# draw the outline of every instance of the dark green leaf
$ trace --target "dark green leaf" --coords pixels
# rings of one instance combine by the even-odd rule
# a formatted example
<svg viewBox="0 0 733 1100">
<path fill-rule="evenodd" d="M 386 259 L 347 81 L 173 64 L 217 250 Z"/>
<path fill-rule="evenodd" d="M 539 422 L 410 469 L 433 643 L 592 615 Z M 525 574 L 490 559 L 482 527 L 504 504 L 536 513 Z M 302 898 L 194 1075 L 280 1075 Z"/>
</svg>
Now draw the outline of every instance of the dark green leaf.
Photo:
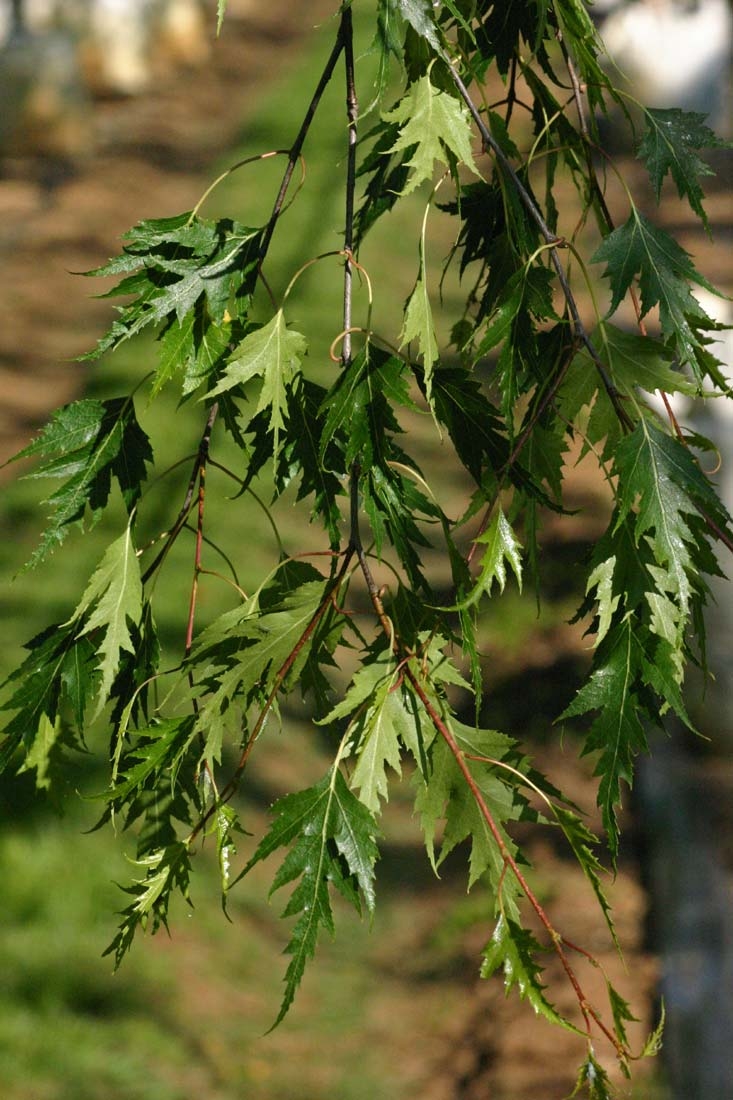
<svg viewBox="0 0 733 1100">
<path fill-rule="evenodd" d="M 63 485 L 46 500 L 53 507 L 50 522 L 27 566 L 36 566 L 50 551 L 63 542 L 72 524 L 81 524 L 88 506 L 92 525 L 98 521 L 108 501 L 112 478 L 116 479 L 129 513 L 140 498 L 142 481 L 146 478 L 146 465 L 153 457 L 147 436 L 138 425 L 132 400 L 117 398 L 104 401 L 85 399 L 66 406 L 57 412 L 38 438 L 16 455 L 14 459 L 40 455 L 45 457 L 54 455 L 26 477 L 66 479 Z"/>
<path fill-rule="evenodd" d="M 686 197 L 692 209 L 701 219 L 705 227 L 709 228 L 708 218 L 702 204 L 704 194 L 699 181 L 700 177 L 713 175 L 712 168 L 697 154 L 701 149 L 720 148 L 726 145 L 705 123 L 706 115 L 674 109 L 650 109 L 645 112 L 646 130 L 639 147 L 638 156 L 645 162 L 658 202 L 661 195 L 662 183 L 667 173 L 671 174 L 681 198 Z"/>
<path fill-rule="evenodd" d="M 308 961 L 314 954 L 319 932 L 322 927 L 333 934 L 334 927 L 329 888 L 334 887 L 360 912 L 362 900 L 370 914 L 374 907 L 374 865 L 378 856 L 376 823 L 371 813 L 349 790 L 339 768 L 335 766 L 319 784 L 280 799 L 272 809 L 276 820 L 241 874 L 246 874 L 256 864 L 282 847 L 291 847 L 274 878 L 271 892 L 296 880 L 297 884 L 282 915 L 298 917 L 285 952 L 292 956 L 286 973 L 284 997 L 274 1026 L 280 1023 L 290 1007 Z"/>
</svg>

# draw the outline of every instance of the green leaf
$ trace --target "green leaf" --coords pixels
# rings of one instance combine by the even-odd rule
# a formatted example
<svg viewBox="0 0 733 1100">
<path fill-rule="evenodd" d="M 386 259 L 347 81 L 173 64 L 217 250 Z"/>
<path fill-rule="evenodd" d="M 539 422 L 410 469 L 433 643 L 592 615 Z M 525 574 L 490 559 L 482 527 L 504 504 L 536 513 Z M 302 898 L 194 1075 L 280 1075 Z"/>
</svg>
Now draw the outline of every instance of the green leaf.
<svg viewBox="0 0 733 1100">
<path fill-rule="evenodd" d="M 661 390 L 667 393 L 697 394 L 700 388 L 673 365 L 674 356 L 663 344 L 651 337 L 625 331 L 605 321 L 600 323 L 591 336 L 591 340 L 618 391 L 625 396 L 635 397 L 638 388 L 650 392 Z M 578 354 L 585 362 L 585 369 L 592 372 L 592 364 L 586 350 Z"/>
<path fill-rule="evenodd" d="M 77 623 L 53 625 L 26 644 L 29 654 L 19 667 L 10 675 L 3 685 L 16 684 L 15 693 L 2 705 L 2 709 L 16 712 L 6 726 L 4 739 L 0 747 L 0 772 L 6 768 L 21 745 L 38 758 L 44 758 L 49 737 L 48 722 L 55 730 L 58 717 L 63 713 L 75 724 L 79 736 L 83 737 L 85 715 L 97 686 L 98 676 L 94 669 L 95 648 L 88 638 L 76 638 Z M 38 737 L 42 743 L 34 749 Z"/>
<path fill-rule="evenodd" d="M 606 263 L 604 274 L 610 281 L 612 292 L 610 314 L 615 311 L 626 292 L 638 275 L 641 298 L 641 312 L 643 317 L 658 304 L 663 337 L 672 342 L 681 364 L 689 364 L 699 381 L 706 369 L 700 358 L 701 340 L 695 328 L 711 328 L 713 323 L 690 291 L 690 282 L 695 283 L 714 293 L 714 289 L 695 268 L 688 253 L 664 230 L 653 225 L 635 208 L 626 223 L 608 235 L 591 258 L 591 262 Z"/>
<path fill-rule="evenodd" d="M 706 115 L 674 109 L 649 109 L 645 111 L 646 130 L 638 150 L 638 156 L 645 162 L 658 202 L 661 196 L 662 183 L 666 174 L 670 173 L 677 187 L 679 196 L 687 198 L 691 208 L 701 219 L 705 227 L 709 230 L 708 218 L 702 204 L 704 194 L 698 178 L 715 174 L 707 162 L 697 155 L 699 150 L 726 147 L 727 143 L 721 140 L 705 123 Z"/>
<path fill-rule="evenodd" d="M 369 914 L 374 910 L 374 865 L 378 856 L 376 824 L 372 814 L 350 791 L 338 767 L 334 767 L 316 786 L 280 798 L 273 807 L 275 821 L 241 874 L 247 874 L 253 866 L 282 847 L 291 847 L 273 881 L 271 893 L 292 882 L 298 881 L 282 915 L 298 917 L 285 952 L 292 956 L 286 972 L 284 997 L 274 1027 L 280 1023 L 288 1011 L 304 973 L 307 961 L 313 957 L 321 927 L 333 934 L 334 926 L 329 887 L 335 887 L 360 913 L 362 900 Z"/>
<path fill-rule="evenodd" d="M 150 923 L 153 934 L 162 925 L 167 928 L 168 909 L 174 891 L 179 891 L 185 899 L 189 901 L 190 855 L 187 845 L 182 842 L 176 842 L 152 852 L 133 863 L 143 872 L 142 877 L 135 880 L 131 886 L 123 889 L 135 899 L 122 911 L 123 918 L 118 933 L 103 954 L 114 954 L 116 970 L 131 947 L 137 928 L 146 929 Z"/>
<path fill-rule="evenodd" d="M 262 384 L 256 413 L 270 409 L 269 427 L 275 437 L 274 449 L 277 453 L 279 432 L 286 426 L 283 418 L 286 412 L 286 389 L 299 372 L 302 359 L 306 352 L 307 344 L 303 335 L 286 327 L 283 311 L 279 310 L 267 324 L 249 333 L 232 353 L 221 381 L 206 398 L 225 392 L 238 385 L 244 384 L 254 377 L 262 377 Z"/>
<path fill-rule="evenodd" d="M 471 130 L 468 115 L 462 104 L 452 96 L 434 88 L 428 74 L 413 83 L 397 107 L 383 116 L 384 121 L 401 123 L 400 133 L 390 152 L 414 149 L 408 164 L 412 170 L 402 194 L 409 194 L 424 181 L 432 179 L 435 160 L 447 165 L 450 161 L 446 149 L 478 176 L 471 149 Z"/>
<path fill-rule="evenodd" d="M 570 845 L 578 863 L 593 891 L 603 914 L 614 943 L 619 951 L 621 950 L 612 918 L 611 909 L 601 885 L 600 875 L 604 870 L 594 851 L 599 842 L 596 836 L 572 810 L 553 801 L 551 810 Z"/>
<path fill-rule="evenodd" d="M 231 323 L 219 324 L 211 321 L 203 304 L 199 302 L 180 322 L 176 319 L 162 332 L 159 340 L 160 350 L 159 362 L 152 389 L 152 397 L 156 396 L 163 386 L 177 374 L 183 372 L 182 391 L 184 395 L 191 393 L 209 378 L 222 364 L 233 337 L 233 327 Z"/>
<path fill-rule="evenodd" d="M 408 391 L 408 376 L 404 361 L 398 357 L 385 352 L 371 344 L 367 345 L 354 356 L 350 365 L 340 375 L 324 398 L 319 411 L 324 418 L 320 444 L 319 459 L 322 464 L 327 449 L 333 441 L 338 441 L 344 450 L 344 465 L 348 468 L 356 461 L 365 469 L 375 464 L 385 465 L 392 456 L 389 437 L 402 431 L 395 417 L 395 405 L 413 409 L 417 408 Z"/>
<path fill-rule="evenodd" d="M 429 0 L 396 0 L 396 5 L 403 19 L 411 26 L 418 36 L 425 39 L 436 51 L 440 49 L 440 43 L 434 19 L 434 14 Z M 387 0 L 394 4 L 395 0 Z"/>
<path fill-rule="evenodd" d="M 216 841 L 221 891 L 222 908 L 226 912 L 227 897 L 231 883 L 231 861 L 236 852 L 236 846 L 234 840 L 234 834 L 243 832 L 236 810 L 226 803 L 217 803 L 212 815 L 210 824 L 206 833 L 215 835 Z"/>
<path fill-rule="evenodd" d="M 532 933 L 501 913 L 497 923 L 492 938 L 484 951 L 481 976 L 488 979 L 499 967 L 503 969 L 506 995 L 515 985 L 521 999 L 526 999 L 538 1014 L 568 1030 L 580 1033 L 577 1028 L 560 1015 L 544 994 L 544 987 L 541 981 L 542 969 L 534 958 L 542 949 Z"/>
<path fill-rule="evenodd" d="M 129 525 L 124 534 L 109 546 L 88 584 L 72 616 L 72 620 L 81 620 L 92 609 L 78 636 L 103 632 L 103 637 L 97 644 L 97 651 L 101 658 L 99 668 L 101 679 L 95 715 L 99 713 L 109 695 L 112 682 L 118 667 L 122 650 L 135 652 L 127 620 L 137 623 L 142 615 L 142 587 L 139 564 L 132 537 Z"/>
<path fill-rule="evenodd" d="M 573 1093 L 570 1097 L 575 1097 L 583 1090 L 589 1100 L 614 1100 L 614 1093 L 607 1072 L 596 1059 L 591 1052 L 580 1068 Z"/>
<path fill-rule="evenodd" d="M 725 528 L 729 519 L 712 488 L 687 448 L 676 439 L 663 432 L 650 421 L 642 421 L 633 432 L 619 443 L 616 450 L 615 470 L 618 475 L 618 526 L 633 509 L 635 539 L 637 543 L 645 535 L 650 534 L 657 562 L 666 569 L 669 577 L 669 588 L 684 614 L 688 613 L 692 583 L 691 575 L 698 571 L 691 555 L 695 539 L 687 517 L 694 515 L 701 509 Z"/>
<path fill-rule="evenodd" d="M 599 711 L 587 736 L 584 753 L 599 752 L 594 774 L 600 777 L 598 804 L 601 809 L 610 849 L 615 860 L 618 850 L 619 833 L 614 808 L 621 803 L 621 781 L 632 785 L 635 755 L 647 749 L 647 738 L 641 719 L 642 712 L 636 692 L 642 659 L 642 650 L 635 633 L 633 621 L 628 616 L 604 638 L 604 645 L 597 650 L 597 664 L 588 682 L 580 688 L 573 701 L 560 716 L 560 721 L 592 711 Z"/>
<path fill-rule="evenodd" d="M 608 979 L 606 979 L 607 992 L 614 1022 L 614 1032 L 621 1040 L 624 1048 L 628 1049 L 629 1044 L 625 1025 L 630 1022 L 638 1022 L 638 1018 L 634 1016 L 627 1002 L 621 997 Z"/>
<path fill-rule="evenodd" d="M 486 546 L 481 562 L 481 571 L 469 595 L 456 609 L 463 609 L 476 604 L 484 594 L 490 596 L 494 581 L 496 580 L 502 593 L 506 582 L 506 562 L 511 566 L 521 591 L 522 577 L 521 546 L 515 536 L 500 506 L 497 504 L 492 518 L 486 530 L 474 540 L 478 544 Z"/>
<path fill-rule="evenodd" d="M 217 0 L 217 22 L 216 33 L 219 37 L 223 23 L 228 0 Z"/>
<path fill-rule="evenodd" d="M 194 715 L 159 719 L 138 733 L 135 745 L 128 750 L 119 767 L 119 783 L 117 774 L 113 774 L 113 785 L 105 795 L 106 800 L 120 805 L 132 795 L 149 784 L 149 780 L 161 781 L 172 788 L 180 760 L 195 736 Z"/>
<path fill-rule="evenodd" d="M 595 567 L 589 575 L 586 587 L 586 595 L 590 594 L 595 588 L 598 605 L 598 623 L 596 631 L 596 640 L 594 644 L 596 647 L 600 644 L 610 628 L 612 619 L 618 607 L 620 600 L 620 594 L 613 595 L 613 575 L 616 562 L 615 556 L 611 556 Z"/>
<path fill-rule="evenodd" d="M 435 335 L 432 312 L 427 286 L 427 277 L 422 258 L 420 275 L 406 306 L 400 340 L 400 350 L 412 341 L 416 339 L 419 352 L 423 357 L 425 393 L 428 404 L 433 408 L 432 395 L 432 386 L 435 364 L 439 358 L 439 351 Z"/>
<path fill-rule="evenodd" d="M 217 324 L 223 323 L 230 306 L 237 314 L 246 308 L 256 283 L 261 232 L 227 219 L 209 222 L 188 213 L 171 218 L 143 221 L 124 235 L 125 246 L 122 256 L 86 274 L 90 276 L 106 276 L 135 271 L 104 296 L 132 295 L 133 301 L 119 309 L 120 317 L 85 359 L 95 359 L 139 333 L 150 324 L 169 327 L 176 323 L 184 327 L 186 317 L 193 311 Z M 163 366 L 168 377 L 172 371 L 168 347 Z"/>
<path fill-rule="evenodd" d="M 53 456 L 26 477 L 65 479 L 64 484 L 46 500 L 52 509 L 50 523 L 25 568 L 31 568 L 40 563 L 50 551 L 63 542 L 72 524 L 82 524 L 88 506 L 92 525 L 98 521 L 108 501 L 112 478 L 116 479 L 129 514 L 140 498 L 142 483 L 146 476 L 146 465 L 153 457 L 148 438 L 139 426 L 131 399 L 116 398 L 107 400 L 85 399 L 63 407 L 55 414 L 36 440 L 14 456 L 13 460 L 38 456 Z"/>
<path fill-rule="evenodd" d="M 409 750 L 419 765 L 424 756 L 426 742 L 432 738 L 432 731 L 422 729 L 423 709 L 414 697 L 408 695 L 390 651 L 382 651 L 375 660 L 361 665 L 344 697 L 319 724 L 326 724 L 352 714 L 348 729 L 350 751 L 357 760 L 350 777 L 350 787 L 359 791 L 359 799 L 373 812 L 380 812 L 380 799 L 388 799 L 387 765 L 401 776 L 402 748 Z"/>
<path fill-rule="evenodd" d="M 419 815 L 429 858 L 436 873 L 451 851 L 467 839 L 471 841 L 469 861 L 469 890 L 487 871 L 492 887 L 497 892 L 496 905 L 514 919 L 519 919 L 517 905 L 518 887 L 511 875 L 507 874 L 504 859 L 493 834 L 448 745 L 442 737 L 435 737 L 430 754 L 431 768 L 429 774 L 419 786 L 414 809 Z M 519 817 L 523 803 L 510 783 L 504 780 L 510 776 L 491 762 L 507 758 L 513 746 L 511 739 L 496 731 L 473 729 L 451 719 L 450 725 L 460 749 L 471 757 L 468 763 L 480 793 L 500 830 L 507 821 Z M 439 853 L 436 858 L 435 841 L 440 822 L 444 822 Z M 517 850 L 507 835 L 502 835 L 507 848 L 511 852 Z"/>
<path fill-rule="evenodd" d="M 204 758 L 211 764 L 219 762 L 227 723 L 232 722 L 237 729 L 241 729 L 241 708 L 245 709 L 256 700 L 263 702 L 286 663 L 291 657 L 324 598 L 324 580 L 313 570 L 318 579 L 301 583 L 264 611 L 250 604 L 226 613 L 211 624 L 197 639 L 187 664 L 194 678 L 193 698 L 198 699 L 196 725 L 204 741 Z M 297 677 L 308 657 L 313 636 L 298 651 L 297 659 L 290 667 L 290 683 Z"/>
<path fill-rule="evenodd" d="M 46 714 L 42 713 L 40 717 L 36 734 L 31 745 L 26 754 L 23 764 L 18 770 L 18 774 L 36 768 L 36 789 L 49 789 L 51 784 L 48 774 L 51 753 L 58 740 L 61 733 L 61 724 L 58 714 L 54 722 L 50 721 Z"/>
</svg>

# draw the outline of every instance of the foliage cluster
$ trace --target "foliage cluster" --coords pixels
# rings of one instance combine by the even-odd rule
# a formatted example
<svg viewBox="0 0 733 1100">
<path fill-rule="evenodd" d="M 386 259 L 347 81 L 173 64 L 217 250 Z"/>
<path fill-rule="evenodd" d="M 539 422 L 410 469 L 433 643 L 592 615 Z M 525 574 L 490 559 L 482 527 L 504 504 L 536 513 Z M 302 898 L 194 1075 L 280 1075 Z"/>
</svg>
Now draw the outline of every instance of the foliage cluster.
<svg viewBox="0 0 733 1100">
<path fill-rule="evenodd" d="M 289 889 L 282 917 L 292 919 L 280 1023 L 291 1004 L 322 930 L 333 932 L 335 893 L 366 915 L 374 911 L 381 814 L 392 773 L 410 769 L 427 855 L 436 871 L 453 849 L 466 845 L 469 886 L 486 888 L 493 923 L 480 969 L 486 978 L 498 971 L 536 1011 L 586 1040 L 577 1088 L 602 1099 L 609 1083 L 592 1041 L 601 1034 L 627 1070 L 629 1007 L 609 983 L 607 1011 L 588 1003 L 573 956 L 586 954 L 554 928 L 530 885 L 512 824 L 535 819 L 564 834 L 615 936 L 595 838 L 572 803 L 531 765 L 522 746 L 480 721 L 490 710 L 477 634 L 478 616 L 511 583 L 538 577 L 542 515 L 563 512 L 567 452 L 591 454 L 614 499 L 611 521 L 587 563 L 586 597 L 578 612 L 594 636 L 592 668 L 562 718 L 587 716 L 585 750 L 595 758 L 599 804 L 612 864 L 619 853 L 618 808 L 651 724 L 669 714 L 689 725 L 682 692 L 687 662 L 705 662 L 703 617 L 717 541 L 731 548 L 730 519 L 690 448 L 706 444 L 679 427 L 668 401 L 677 392 L 722 395 L 727 387 L 709 345 L 717 327 L 691 291 L 709 285 L 677 242 L 640 212 L 629 193 L 627 221 L 613 225 L 604 193 L 609 163 L 598 141 L 597 115 L 625 103 L 600 63 L 601 45 L 582 0 L 548 0 L 506 5 L 477 0 L 371 0 L 377 79 L 358 91 L 350 2 L 336 15 L 334 44 L 292 145 L 271 215 L 264 225 L 205 219 L 200 209 L 137 224 L 125 235 L 122 253 L 91 275 L 117 277 L 118 317 L 89 358 L 94 360 L 150 327 L 157 335 L 157 363 L 139 384 L 153 399 L 169 384 L 201 409 L 201 435 L 190 478 L 163 534 L 145 529 L 155 450 L 136 418 L 136 393 L 104 400 L 85 398 L 65 407 L 18 457 L 40 459 L 31 476 L 56 480 L 47 528 L 28 566 L 35 567 L 77 527 L 92 527 L 113 501 L 128 517 L 85 586 L 71 616 L 31 639 L 26 660 L 8 679 L 0 767 L 35 772 L 38 787 L 50 788 L 63 758 L 88 748 L 90 727 L 102 717 L 108 730 L 109 783 L 102 820 L 136 833 L 136 872 L 111 952 L 119 964 L 139 929 L 166 926 L 172 896 L 188 898 L 193 856 L 208 837 L 218 852 L 222 897 L 260 861 L 280 855 L 271 890 Z M 307 362 L 309 338 L 288 320 L 288 297 L 301 272 L 270 270 L 268 258 L 322 93 L 342 63 L 345 72 L 344 157 L 344 246 L 310 261 L 343 267 L 343 298 L 333 326 L 331 378 Z M 276 801 L 270 827 L 238 871 L 233 864 L 246 827 L 246 780 L 288 697 L 299 697 L 333 750 L 323 779 Z M 295 495 L 322 533 L 317 550 L 283 548 L 255 589 L 244 591 L 235 561 L 207 521 L 207 477 L 215 470 L 276 523 L 278 506 Z M 399 333 L 382 332 L 359 247 L 375 225 L 413 192 L 425 198 L 416 230 L 417 269 Z M 701 149 L 719 144 L 702 117 L 672 109 L 646 111 L 637 149 L 658 196 L 668 175 L 704 225 Z M 417 414 L 432 417 L 438 438 L 472 481 L 472 496 L 463 514 L 453 518 L 411 452 L 406 422 Z M 192 579 L 182 602 L 179 663 L 163 664 L 155 622 L 155 592 L 182 532 L 193 532 Z M 459 271 L 465 300 L 445 349 L 437 339 L 427 246 L 430 224 L 452 218 L 454 244 L 445 266 Z M 543 984 L 541 957 L 555 951 L 577 998 L 577 1019 L 559 1014 Z M 581 317 L 576 282 L 594 294 L 588 264 L 601 265 L 611 298 L 589 327 Z M 201 589 L 210 584 L 229 586 L 231 608 L 199 630 Z M 436 547 L 451 570 L 451 593 L 436 590 L 423 560 Z M 583 214 L 571 225 L 557 197 L 560 179 L 575 187 Z M 612 319 L 627 297 L 637 314 L 637 331 L 630 333 Z M 216 447 L 224 436 L 236 447 L 238 466 L 223 468 Z M 486 101 L 488 73 L 502 80 L 500 101 Z M 661 418 L 645 397 L 661 390 L 669 416 Z M 589 257 L 584 251 L 591 223 L 603 240 Z M 246 164 L 277 155 L 260 150 Z"/>
</svg>

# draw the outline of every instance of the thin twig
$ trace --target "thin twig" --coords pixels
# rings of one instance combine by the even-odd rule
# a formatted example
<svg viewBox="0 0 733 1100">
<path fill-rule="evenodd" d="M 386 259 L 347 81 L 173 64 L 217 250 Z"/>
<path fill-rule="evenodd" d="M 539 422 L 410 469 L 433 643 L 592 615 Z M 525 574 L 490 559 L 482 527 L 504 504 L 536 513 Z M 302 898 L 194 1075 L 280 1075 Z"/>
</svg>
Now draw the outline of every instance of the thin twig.
<svg viewBox="0 0 733 1100">
<path fill-rule="evenodd" d="M 165 559 L 173 544 L 186 524 L 191 509 L 193 505 L 194 492 L 201 467 L 207 460 L 213 427 L 218 414 L 218 403 L 215 402 L 209 410 L 205 426 L 194 461 L 184 501 L 173 526 L 168 533 L 165 543 L 141 578 L 143 585 L 147 583 Z"/>
<path fill-rule="evenodd" d="M 297 135 L 289 151 L 288 162 L 274 206 L 265 230 L 260 248 L 259 263 L 261 267 L 266 257 L 276 225 L 282 210 L 289 185 L 307 135 L 324 91 L 330 81 L 344 45 L 342 20 L 333 48 L 324 68 Z"/>
<path fill-rule="evenodd" d="M 352 299 L 353 272 L 351 259 L 354 243 L 354 220 L 358 103 L 355 84 L 352 13 L 348 6 L 342 13 L 341 24 L 341 34 L 343 39 L 346 77 L 346 107 L 348 123 L 348 139 L 345 214 L 344 249 L 346 256 L 344 269 L 343 340 L 341 357 L 344 368 L 349 367 L 351 360 Z"/>
</svg>

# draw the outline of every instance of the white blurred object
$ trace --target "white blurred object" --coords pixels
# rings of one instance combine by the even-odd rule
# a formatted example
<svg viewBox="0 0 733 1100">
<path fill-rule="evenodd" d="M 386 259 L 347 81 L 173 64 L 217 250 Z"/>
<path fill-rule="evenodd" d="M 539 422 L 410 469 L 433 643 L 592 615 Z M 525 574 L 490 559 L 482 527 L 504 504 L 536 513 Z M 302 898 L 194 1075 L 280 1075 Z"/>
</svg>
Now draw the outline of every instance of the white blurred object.
<svg viewBox="0 0 733 1100">
<path fill-rule="evenodd" d="M 202 64 L 209 52 L 211 19 L 207 22 L 203 0 L 0 0 L 0 43 L 8 41 L 18 12 L 22 12 L 22 22 L 28 32 L 38 34 L 57 31 L 70 35 L 75 43 L 79 67 L 91 90 L 99 94 L 136 95 L 148 89 L 156 78 L 173 66 Z"/>
<path fill-rule="evenodd" d="M 634 95 L 647 107 L 677 107 L 706 114 L 712 127 L 722 133 L 727 132 L 730 122 L 730 71 L 733 36 L 733 17 L 729 0 L 637 0 L 627 4 L 617 4 L 600 24 L 600 33 L 610 58 L 630 84 Z"/>
<path fill-rule="evenodd" d="M 78 157 L 91 151 L 92 141 L 91 106 L 87 92 L 80 77 L 73 40 L 67 32 L 54 30 L 38 33 L 29 30 L 24 18 L 24 9 L 20 0 L 15 0 L 11 8 L 11 19 L 7 36 L 0 49 L 0 151 L 14 155 L 38 154 L 52 158 Z"/>
</svg>

